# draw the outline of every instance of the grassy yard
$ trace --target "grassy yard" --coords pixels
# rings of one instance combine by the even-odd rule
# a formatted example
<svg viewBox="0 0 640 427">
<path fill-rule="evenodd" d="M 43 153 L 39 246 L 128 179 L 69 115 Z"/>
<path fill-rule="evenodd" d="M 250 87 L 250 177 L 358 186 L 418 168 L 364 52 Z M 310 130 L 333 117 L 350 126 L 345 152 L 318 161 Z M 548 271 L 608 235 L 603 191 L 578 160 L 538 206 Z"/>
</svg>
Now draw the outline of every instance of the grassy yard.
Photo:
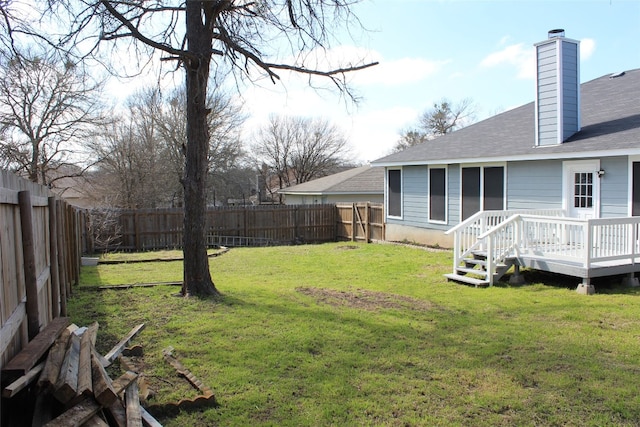
<svg viewBox="0 0 640 427">
<path fill-rule="evenodd" d="M 319 426 L 554 425 L 573 426 L 640 425 L 640 290 L 596 284 L 596 296 L 580 296 L 574 291 L 578 279 L 565 282 L 533 272 L 525 273 L 529 281 L 546 282 L 517 287 L 501 285 L 482 290 L 446 282 L 442 275 L 450 270 L 451 254 L 401 246 L 369 244 L 336 243 L 320 245 L 265 248 L 238 248 L 210 261 L 213 278 L 225 297 L 220 301 L 176 298 L 179 288 L 168 286 L 96 291 L 98 285 L 182 280 L 182 262 L 103 265 L 82 268 L 81 286 L 75 289 L 68 308 L 73 321 L 80 326 L 99 321 L 98 350 L 105 353 L 136 324 L 144 322 L 147 328 L 132 342 L 144 346 L 145 375 L 153 394 L 145 404 L 158 406 L 198 395 L 162 358 L 162 350 L 170 345 L 181 362 L 214 391 L 220 407 L 163 414 L 157 418 L 166 426 Z"/>
</svg>

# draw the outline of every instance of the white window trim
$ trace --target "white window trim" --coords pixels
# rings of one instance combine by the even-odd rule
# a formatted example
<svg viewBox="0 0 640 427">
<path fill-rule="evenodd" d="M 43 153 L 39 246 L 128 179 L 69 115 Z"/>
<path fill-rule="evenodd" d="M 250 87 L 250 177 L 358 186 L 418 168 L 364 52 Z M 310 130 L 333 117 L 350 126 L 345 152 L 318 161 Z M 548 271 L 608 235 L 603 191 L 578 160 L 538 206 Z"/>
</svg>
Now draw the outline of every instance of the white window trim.
<svg viewBox="0 0 640 427">
<path fill-rule="evenodd" d="M 439 224 L 448 224 L 448 220 L 449 208 L 448 204 L 449 200 L 449 173 L 447 163 L 442 165 L 428 165 L 427 170 L 427 184 L 428 202 L 427 209 L 428 223 Z M 444 202 L 445 208 L 445 217 L 444 221 L 431 219 L 430 215 L 431 209 L 430 210 L 431 199 L 430 184 L 431 186 L 430 177 L 430 169 L 445 169 L 445 198 Z"/>
<path fill-rule="evenodd" d="M 632 207 L 633 199 L 632 201 L 633 193 L 633 162 L 640 162 L 640 155 L 629 155 L 628 158 L 628 169 L 627 178 L 628 182 L 627 199 L 627 214 L 630 218 L 632 215 Z"/>
<path fill-rule="evenodd" d="M 391 219 L 402 220 L 404 211 L 404 173 L 402 167 L 388 167 L 385 171 L 385 217 Z M 401 185 L 400 194 L 400 216 L 389 215 L 389 190 L 388 175 L 391 170 L 400 170 L 400 181 Z"/>
<path fill-rule="evenodd" d="M 508 205 L 507 194 L 508 185 L 507 176 L 507 162 L 492 162 L 490 163 L 478 163 L 460 164 L 459 171 L 459 221 L 462 222 L 462 201 L 463 197 L 462 190 L 462 172 L 464 168 L 480 167 L 480 211 L 484 211 L 484 167 L 503 167 L 503 189 L 504 193 L 503 204 L 503 210 L 506 210 Z"/>
</svg>

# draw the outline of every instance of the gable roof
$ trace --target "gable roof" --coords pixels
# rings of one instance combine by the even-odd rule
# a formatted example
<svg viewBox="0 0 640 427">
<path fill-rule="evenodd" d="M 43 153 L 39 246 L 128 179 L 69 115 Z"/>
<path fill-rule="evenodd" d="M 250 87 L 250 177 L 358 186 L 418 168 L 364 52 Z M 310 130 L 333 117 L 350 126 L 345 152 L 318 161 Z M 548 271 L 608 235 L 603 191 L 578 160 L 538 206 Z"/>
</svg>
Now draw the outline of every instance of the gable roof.
<svg viewBox="0 0 640 427">
<path fill-rule="evenodd" d="M 337 194 L 383 194 L 384 186 L 384 168 L 371 167 L 370 165 L 360 167 L 351 169 L 338 173 L 279 190 L 279 193 L 286 194 L 312 194 L 316 195 Z"/>
<path fill-rule="evenodd" d="M 394 166 L 433 163 L 466 163 L 557 158 L 597 157 L 619 155 L 640 154 L 640 69 L 634 69 L 616 77 L 608 75 L 581 84 L 581 130 L 561 144 L 549 146 L 535 146 L 535 106 L 533 102 L 505 112 L 445 135 L 372 162 L 372 166 Z"/>
</svg>

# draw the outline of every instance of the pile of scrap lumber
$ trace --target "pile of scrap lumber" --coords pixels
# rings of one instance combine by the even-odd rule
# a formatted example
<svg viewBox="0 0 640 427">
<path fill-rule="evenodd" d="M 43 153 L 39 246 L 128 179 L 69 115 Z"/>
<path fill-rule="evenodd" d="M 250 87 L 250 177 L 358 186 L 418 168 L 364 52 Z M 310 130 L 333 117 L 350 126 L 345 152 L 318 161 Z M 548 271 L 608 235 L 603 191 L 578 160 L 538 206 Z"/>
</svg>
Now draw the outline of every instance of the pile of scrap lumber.
<svg viewBox="0 0 640 427">
<path fill-rule="evenodd" d="M 10 361 L 2 369 L 2 426 L 9 426 L 116 426 L 161 426 L 140 404 L 138 386 L 140 380 L 138 372 L 127 371 L 114 380 L 110 378 L 106 370 L 125 349 L 128 343 L 144 328 L 144 324 L 138 325 L 104 356 L 96 351 L 95 345 L 98 328 L 97 322 L 85 328 L 72 325 L 68 317 L 59 317 L 54 319 Z"/>
</svg>

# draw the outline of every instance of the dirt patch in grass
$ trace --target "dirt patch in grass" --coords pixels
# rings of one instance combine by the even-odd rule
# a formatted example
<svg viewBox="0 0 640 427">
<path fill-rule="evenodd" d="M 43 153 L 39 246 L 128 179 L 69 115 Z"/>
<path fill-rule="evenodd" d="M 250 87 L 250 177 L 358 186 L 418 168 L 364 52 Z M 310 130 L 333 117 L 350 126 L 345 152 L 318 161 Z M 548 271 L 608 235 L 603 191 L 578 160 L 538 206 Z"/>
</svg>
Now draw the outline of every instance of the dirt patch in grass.
<svg viewBox="0 0 640 427">
<path fill-rule="evenodd" d="M 432 309 L 436 307 L 433 303 L 400 295 L 357 289 L 353 291 L 346 291 L 323 288 L 315 288 L 297 287 L 296 291 L 315 298 L 318 303 L 341 307 L 345 307 L 361 309 L 369 311 L 373 311 L 381 309 L 407 309 L 419 311 Z"/>
</svg>

